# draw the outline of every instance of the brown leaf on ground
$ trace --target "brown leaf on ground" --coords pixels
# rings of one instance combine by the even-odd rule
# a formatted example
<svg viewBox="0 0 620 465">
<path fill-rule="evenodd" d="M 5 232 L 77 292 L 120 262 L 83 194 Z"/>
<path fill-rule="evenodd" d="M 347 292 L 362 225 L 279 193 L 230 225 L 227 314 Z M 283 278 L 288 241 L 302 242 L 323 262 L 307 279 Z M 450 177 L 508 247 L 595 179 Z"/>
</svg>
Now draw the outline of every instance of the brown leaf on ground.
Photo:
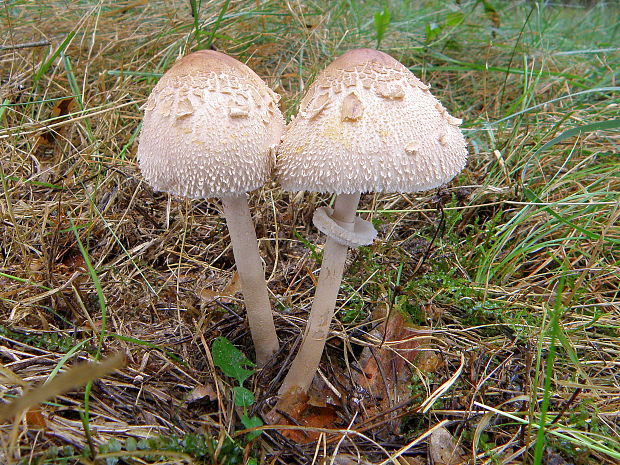
<svg viewBox="0 0 620 465">
<path fill-rule="evenodd" d="M 543 465 L 570 465 L 570 463 L 559 454 L 552 449 L 548 447 L 545 451 L 543 458 Z"/>
<path fill-rule="evenodd" d="M 222 291 L 215 291 L 211 289 L 204 289 L 199 292 L 200 298 L 206 301 L 211 301 L 219 298 L 223 303 L 228 303 L 233 302 L 231 298 L 235 296 L 236 293 L 241 291 L 241 285 L 238 273 L 235 271 L 233 275 L 228 283 Z"/>
<path fill-rule="evenodd" d="M 366 347 L 361 355 L 360 362 L 362 369 L 354 381 L 357 385 L 369 393 L 370 399 L 365 405 L 366 415 L 372 416 L 390 409 L 410 398 L 409 384 L 411 375 L 410 367 L 418 353 L 419 342 L 413 339 L 415 333 L 402 314 L 393 311 L 386 322 L 380 325 L 376 336 L 384 340 L 383 344 L 379 347 Z M 397 429 L 398 425 L 394 424 L 392 429 Z"/>
<path fill-rule="evenodd" d="M 26 423 L 30 429 L 44 429 L 47 425 L 45 418 L 42 413 L 40 408 L 36 407 L 27 411 L 25 417 Z"/>
<path fill-rule="evenodd" d="M 215 390 L 212 385 L 209 384 L 205 385 L 198 385 L 191 391 L 187 397 L 186 401 L 190 403 L 205 399 L 208 399 L 209 401 L 213 401 L 217 400 L 217 394 Z"/>
<path fill-rule="evenodd" d="M 447 429 L 442 427 L 436 429 L 431 435 L 428 441 L 428 451 L 431 462 L 434 465 L 457 465 L 463 463 L 466 459 L 465 454 L 455 438 L 450 433 Z"/>
<path fill-rule="evenodd" d="M 74 97 L 67 97 L 57 101 L 51 111 L 50 118 L 55 119 L 54 123 L 60 121 L 73 112 L 78 107 Z M 48 146 L 54 143 L 58 134 L 67 129 L 64 127 L 54 130 L 47 129 L 39 134 L 36 140 L 36 147 Z"/>
<path fill-rule="evenodd" d="M 403 465 L 426 465 L 426 460 L 423 458 L 419 456 L 413 456 L 409 457 L 399 457 L 399 462 Z"/>
<path fill-rule="evenodd" d="M 441 356 L 436 352 L 431 350 L 421 350 L 416 358 L 415 363 L 416 367 L 421 371 L 425 373 L 432 373 L 438 370 L 443 364 L 443 360 Z"/>
<path fill-rule="evenodd" d="M 335 428 L 338 418 L 335 407 L 329 405 L 323 406 L 311 405 L 309 395 L 297 390 L 287 392 L 283 395 L 278 403 L 277 410 L 268 414 L 266 419 L 268 423 L 298 426 L 300 429 L 282 429 L 278 431 L 288 439 L 300 444 L 305 444 L 317 441 L 320 436 L 321 432 L 312 430 L 308 430 L 304 428 L 314 428 L 331 429 Z"/>
<path fill-rule="evenodd" d="M 348 454 L 339 454 L 332 458 L 326 458 L 324 462 L 321 463 L 324 465 L 373 465 L 372 463 L 360 457 L 354 455 Z"/>
</svg>

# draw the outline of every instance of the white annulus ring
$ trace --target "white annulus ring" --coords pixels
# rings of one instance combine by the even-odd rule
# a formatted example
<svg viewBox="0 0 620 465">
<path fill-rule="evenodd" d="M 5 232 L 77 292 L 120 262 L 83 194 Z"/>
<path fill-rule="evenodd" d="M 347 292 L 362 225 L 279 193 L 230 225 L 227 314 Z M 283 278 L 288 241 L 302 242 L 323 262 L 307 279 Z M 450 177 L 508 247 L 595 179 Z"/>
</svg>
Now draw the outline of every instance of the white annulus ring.
<svg viewBox="0 0 620 465">
<path fill-rule="evenodd" d="M 316 228 L 330 238 L 342 245 L 352 248 L 369 245 L 376 239 L 377 232 L 371 222 L 365 220 L 358 216 L 356 216 L 353 223 L 347 223 L 333 219 L 333 209 L 329 207 L 320 207 L 315 210 L 313 217 L 313 223 Z M 353 226 L 352 230 L 348 229 Z"/>
</svg>

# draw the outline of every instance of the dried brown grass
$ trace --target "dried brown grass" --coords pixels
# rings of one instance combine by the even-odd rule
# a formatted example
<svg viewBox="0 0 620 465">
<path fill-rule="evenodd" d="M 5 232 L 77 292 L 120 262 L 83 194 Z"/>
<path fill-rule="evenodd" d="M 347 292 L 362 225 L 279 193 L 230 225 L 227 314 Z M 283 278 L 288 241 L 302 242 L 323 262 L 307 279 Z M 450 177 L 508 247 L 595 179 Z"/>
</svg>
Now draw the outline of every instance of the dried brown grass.
<svg viewBox="0 0 620 465">
<path fill-rule="evenodd" d="M 226 295 L 226 286 L 233 278 L 234 262 L 217 201 L 186 201 L 154 192 L 142 182 L 134 159 L 141 106 L 157 78 L 122 74 L 161 72 L 192 46 L 191 14 L 186 2 L 137 1 L 99 3 L 22 2 L 17 9 L 3 4 L 2 27 L 8 32 L 0 52 L 0 103 L 8 101 L 0 127 L 3 184 L 1 192 L 0 359 L 18 379 L 2 374 L 0 394 L 7 399 L 46 379 L 54 368 L 92 359 L 102 324 L 102 309 L 72 228 L 73 221 L 97 272 L 105 300 L 107 323 L 104 352 L 123 351 L 129 363 L 121 372 L 95 381 L 90 398 L 90 431 L 95 445 L 117 440 L 200 433 L 220 440 L 241 429 L 230 400 L 229 384 L 219 376 L 208 353 L 211 339 L 224 334 L 251 356 L 250 341 L 238 295 Z M 536 358 L 547 353 L 549 338 L 541 330 L 556 299 L 558 273 L 576 276 L 562 324 L 569 345 L 578 355 L 578 365 L 564 352 L 556 359 L 549 415 L 580 429 L 589 421 L 618 441 L 620 401 L 619 359 L 618 248 L 596 239 L 571 247 L 576 230 L 555 229 L 547 239 L 556 241 L 542 253 L 518 253 L 508 268 L 496 265 L 534 231 L 553 219 L 543 208 L 521 221 L 492 258 L 479 253 L 499 229 L 484 226 L 489 222 L 507 223 L 528 203 L 515 186 L 525 160 L 539 141 L 577 123 L 612 118 L 618 105 L 594 99 L 567 112 L 564 100 L 549 104 L 509 125 L 471 132 L 473 156 L 466 172 L 449 190 L 413 195 L 365 196 L 362 206 L 368 217 L 382 221 L 379 241 L 366 252 L 353 252 L 345 282 L 352 291 L 341 300 L 359 302 L 361 318 L 350 324 L 337 324 L 322 370 L 341 393 L 339 430 L 325 431 L 317 446 L 299 446 L 267 428 L 256 455 L 271 463 L 304 463 L 314 457 L 330 457 L 334 449 L 381 464 L 421 454 L 425 450 L 418 440 L 444 420 L 482 463 L 525 463 L 532 451 L 535 429 L 491 415 L 484 405 L 528 419 L 543 394 L 541 369 Z M 248 16 L 223 21 L 214 44 L 248 62 L 283 98 L 283 111 L 293 115 L 305 83 L 341 48 L 374 44 L 368 35 L 350 39 L 346 31 L 352 20 L 296 2 L 232 1 L 230 9 Z M 273 183 L 250 196 L 283 347 L 275 362 L 252 380 L 259 413 L 268 408 L 300 334 L 316 281 L 317 262 L 297 233 L 319 249 L 322 241 L 310 223 L 314 208 L 329 199 L 314 194 L 290 195 Z M 362 347 L 381 343 L 371 335 L 373 309 L 393 307 L 398 297 L 421 303 L 424 322 L 416 334 L 430 337 L 420 351 L 441 359 L 428 365 L 421 359 L 412 401 L 396 407 L 396 414 L 408 421 L 399 435 L 387 428 L 395 416 L 365 418 L 350 378 Z M 443 70 L 436 56 L 410 47 L 411 34 L 404 29 L 395 31 L 386 46 L 408 65 L 425 65 L 420 77 L 433 83 L 439 98 L 477 128 L 507 115 L 507 103 L 523 97 L 522 75 L 486 72 L 477 69 Z M 0 426 L 3 461 L 28 461 L 56 445 L 88 449 L 81 417 L 84 397 L 82 392 L 63 394 L 17 425 Z M 475 291 L 470 298 L 496 304 L 476 322 L 456 301 L 446 304 L 439 294 L 423 301 L 404 286 L 434 272 L 436 262 L 456 271 Z M 590 171 L 580 178 L 555 177 L 545 203 L 588 192 L 589 185 L 610 193 L 619 192 L 618 173 Z M 572 167 L 596 164 L 596 154 L 613 151 L 619 142 L 613 133 L 599 132 L 566 141 L 579 149 Z M 595 197 L 598 216 L 583 214 L 588 229 L 618 239 L 618 202 Z M 59 56 L 37 82 L 32 82 L 50 50 L 45 47 L 11 48 L 5 46 L 47 39 L 54 51 L 73 30 L 77 33 L 65 51 L 71 63 L 71 73 Z M 537 103 L 573 92 L 570 79 L 548 75 L 534 83 Z M 532 187 L 548 185 L 556 173 L 565 173 L 563 152 L 531 167 Z M 590 61 L 550 56 L 546 71 L 578 75 L 594 67 Z M 485 45 L 477 53 L 491 65 L 509 67 L 510 49 Z M 53 117 L 58 101 L 74 94 L 73 75 L 80 93 L 70 114 Z M 574 459 L 583 463 L 614 463 L 607 455 L 585 447 Z M 440 226 L 439 206 L 443 206 L 452 236 L 431 242 L 432 231 Z M 205 2 L 202 19 L 212 25 L 221 4 Z M 493 278 L 473 279 L 487 258 Z M 170 452 L 170 463 L 185 463 L 192 458 Z M 432 393 L 442 393 L 440 402 L 421 408 Z M 484 433 L 486 451 L 471 439 Z M 556 256 L 565 260 L 569 267 L 559 271 Z"/>
</svg>

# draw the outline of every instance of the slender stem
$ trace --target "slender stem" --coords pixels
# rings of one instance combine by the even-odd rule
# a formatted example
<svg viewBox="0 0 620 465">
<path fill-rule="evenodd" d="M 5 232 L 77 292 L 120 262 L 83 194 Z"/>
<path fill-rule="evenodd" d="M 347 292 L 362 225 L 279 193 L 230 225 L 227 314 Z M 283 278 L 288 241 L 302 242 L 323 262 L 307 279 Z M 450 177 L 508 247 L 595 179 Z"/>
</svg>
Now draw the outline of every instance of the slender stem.
<svg viewBox="0 0 620 465">
<path fill-rule="evenodd" d="M 255 348 L 257 363 L 260 366 L 264 365 L 279 348 L 279 344 L 276 332 L 263 269 L 259 253 L 256 235 L 249 209 L 246 193 L 238 196 L 222 198 L 223 209 L 231 240 L 237 270 L 241 283 L 251 333 Z"/>
<path fill-rule="evenodd" d="M 325 247 L 319 279 L 311 310 L 305 330 L 301 347 L 292 364 L 279 392 L 281 395 L 296 390 L 307 391 L 318 368 L 325 345 L 335 308 L 337 296 L 340 288 L 348 248 L 328 237 Z M 355 215 L 360 198 L 359 194 L 338 194 L 334 207 L 333 218 L 341 223 L 342 227 L 352 230 Z"/>
</svg>

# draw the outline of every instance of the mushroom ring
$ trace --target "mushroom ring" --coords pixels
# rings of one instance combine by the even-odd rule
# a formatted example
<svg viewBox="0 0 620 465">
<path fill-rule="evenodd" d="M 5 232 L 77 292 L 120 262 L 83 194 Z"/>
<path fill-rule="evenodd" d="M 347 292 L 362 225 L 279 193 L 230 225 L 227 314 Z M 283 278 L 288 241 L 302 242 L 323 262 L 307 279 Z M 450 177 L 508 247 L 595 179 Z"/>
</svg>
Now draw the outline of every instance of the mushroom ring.
<svg viewBox="0 0 620 465">
<path fill-rule="evenodd" d="M 353 223 L 347 223 L 333 219 L 333 209 L 329 207 L 320 207 L 315 210 L 313 217 L 313 223 L 318 230 L 338 243 L 347 247 L 354 248 L 372 244 L 378 233 L 371 222 L 364 220 L 360 217 L 356 216 Z"/>
</svg>

